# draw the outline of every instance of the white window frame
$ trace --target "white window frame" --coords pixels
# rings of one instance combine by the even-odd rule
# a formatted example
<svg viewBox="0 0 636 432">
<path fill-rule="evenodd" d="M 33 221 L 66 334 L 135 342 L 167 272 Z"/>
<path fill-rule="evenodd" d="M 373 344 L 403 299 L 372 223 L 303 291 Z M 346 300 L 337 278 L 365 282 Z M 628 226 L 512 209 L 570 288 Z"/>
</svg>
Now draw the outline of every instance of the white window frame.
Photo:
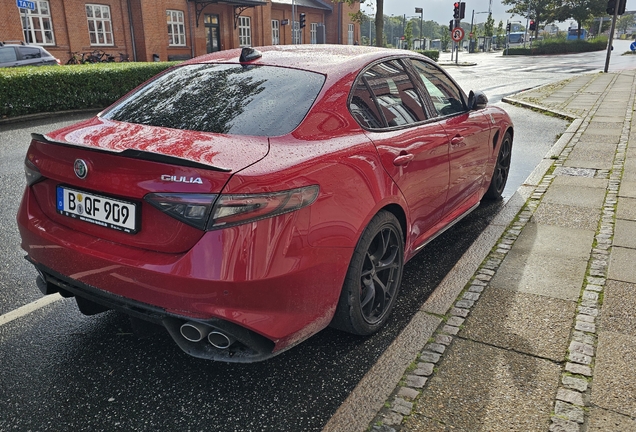
<svg viewBox="0 0 636 432">
<path fill-rule="evenodd" d="M 247 16 L 239 16 L 239 23 L 238 27 L 239 33 L 239 47 L 251 47 L 252 43 L 251 38 L 251 18 Z"/>
<path fill-rule="evenodd" d="M 299 26 L 299 21 L 293 21 L 292 30 L 292 44 L 301 44 L 301 30 Z"/>
<path fill-rule="evenodd" d="M 114 41 L 112 23 L 112 17 L 109 5 L 91 4 L 87 3 L 85 6 L 88 25 L 89 37 L 91 46 L 114 46 Z"/>
<path fill-rule="evenodd" d="M 318 23 L 310 23 L 310 43 L 312 44 L 316 44 L 317 42 L 317 27 Z"/>
<path fill-rule="evenodd" d="M 279 20 L 272 20 L 272 45 L 279 45 L 280 43 L 280 24 Z"/>
<path fill-rule="evenodd" d="M 353 45 L 354 43 L 354 28 L 355 30 L 354 24 L 348 24 L 348 45 Z"/>
<path fill-rule="evenodd" d="M 166 14 L 168 31 L 168 46 L 186 46 L 185 20 L 183 11 L 175 10 L 166 10 Z"/>
<path fill-rule="evenodd" d="M 33 10 L 27 10 L 27 15 L 25 20 L 25 9 L 19 9 L 21 18 L 21 22 L 25 39 L 31 43 L 38 45 L 55 45 L 55 40 L 52 21 L 50 11 L 49 1 L 45 0 L 34 1 L 36 8 Z M 28 23 L 28 34 L 26 26 Z"/>
</svg>

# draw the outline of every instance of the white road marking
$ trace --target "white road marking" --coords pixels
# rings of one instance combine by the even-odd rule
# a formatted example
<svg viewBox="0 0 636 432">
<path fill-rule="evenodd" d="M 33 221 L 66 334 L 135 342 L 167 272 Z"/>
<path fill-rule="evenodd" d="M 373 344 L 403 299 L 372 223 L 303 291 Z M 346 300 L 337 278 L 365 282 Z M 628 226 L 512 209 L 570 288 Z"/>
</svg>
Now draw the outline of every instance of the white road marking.
<svg viewBox="0 0 636 432">
<path fill-rule="evenodd" d="M 64 298 L 60 296 L 61 295 L 57 294 L 48 295 L 42 298 L 30 303 L 23 306 L 19 308 L 0 316 L 0 326 L 27 315 L 39 309 Z"/>
</svg>

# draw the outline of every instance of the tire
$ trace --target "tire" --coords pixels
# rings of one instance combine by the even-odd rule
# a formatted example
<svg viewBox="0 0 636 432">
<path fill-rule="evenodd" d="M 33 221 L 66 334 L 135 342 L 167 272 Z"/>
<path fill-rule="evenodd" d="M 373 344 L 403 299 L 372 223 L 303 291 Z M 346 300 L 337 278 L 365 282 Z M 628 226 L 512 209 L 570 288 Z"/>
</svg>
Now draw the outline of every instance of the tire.
<svg viewBox="0 0 636 432">
<path fill-rule="evenodd" d="M 388 211 L 380 211 L 371 221 L 363 233 L 354 251 L 331 326 L 356 335 L 369 335 L 380 329 L 386 322 L 394 306 L 401 282 L 404 262 L 404 241 L 401 227 L 396 217 Z"/>
<path fill-rule="evenodd" d="M 505 188 L 511 164 L 512 140 L 511 134 L 508 131 L 504 136 L 501 144 L 494 171 L 490 183 L 489 187 L 484 196 L 485 199 L 494 200 L 500 199 Z"/>
</svg>

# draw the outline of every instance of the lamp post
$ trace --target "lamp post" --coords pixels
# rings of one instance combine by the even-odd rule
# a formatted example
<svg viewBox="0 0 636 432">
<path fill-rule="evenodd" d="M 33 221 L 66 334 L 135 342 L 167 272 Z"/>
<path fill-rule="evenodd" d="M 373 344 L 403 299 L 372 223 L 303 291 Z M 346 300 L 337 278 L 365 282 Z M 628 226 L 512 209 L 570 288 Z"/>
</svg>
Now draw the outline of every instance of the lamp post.
<svg viewBox="0 0 636 432">
<path fill-rule="evenodd" d="M 420 42 L 420 50 L 423 50 L 422 44 L 423 40 L 423 8 L 420 8 L 416 7 L 415 9 L 415 13 L 420 13 L 420 32 L 419 36 Z"/>
</svg>

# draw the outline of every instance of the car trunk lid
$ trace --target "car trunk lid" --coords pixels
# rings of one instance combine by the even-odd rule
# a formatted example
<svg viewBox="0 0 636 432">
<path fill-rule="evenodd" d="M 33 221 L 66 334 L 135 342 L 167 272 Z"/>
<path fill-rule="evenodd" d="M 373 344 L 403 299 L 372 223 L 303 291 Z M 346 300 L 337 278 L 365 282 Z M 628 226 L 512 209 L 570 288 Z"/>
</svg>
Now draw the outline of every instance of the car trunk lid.
<svg viewBox="0 0 636 432">
<path fill-rule="evenodd" d="M 43 136 L 35 134 L 27 155 L 45 179 L 31 186 L 39 205 L 48 217 L 60 224 L 104 240 L 167 253 L 181 253 L 192 247 L 202 235 L 203 231 L 171 217 L 148 203 L 144 198 L 150 194 L 190 194 L 198 196 L 217 196 L 234 173 L 262 159 L 268 152 L 268 141 L 266 137 L 234 136 L 178 130 L 117 122 L 96 118 Z M 93 202 L 110 209 L 126 210 L 126 223 L 103 224 L 103 219 L 87 217 Z M 59 205 L 60 199 L 82 200 L 82 214 Z M 83 164 L 86 171 L 84 178 L 77 173 L 76 164 Z"/>
</svg>

